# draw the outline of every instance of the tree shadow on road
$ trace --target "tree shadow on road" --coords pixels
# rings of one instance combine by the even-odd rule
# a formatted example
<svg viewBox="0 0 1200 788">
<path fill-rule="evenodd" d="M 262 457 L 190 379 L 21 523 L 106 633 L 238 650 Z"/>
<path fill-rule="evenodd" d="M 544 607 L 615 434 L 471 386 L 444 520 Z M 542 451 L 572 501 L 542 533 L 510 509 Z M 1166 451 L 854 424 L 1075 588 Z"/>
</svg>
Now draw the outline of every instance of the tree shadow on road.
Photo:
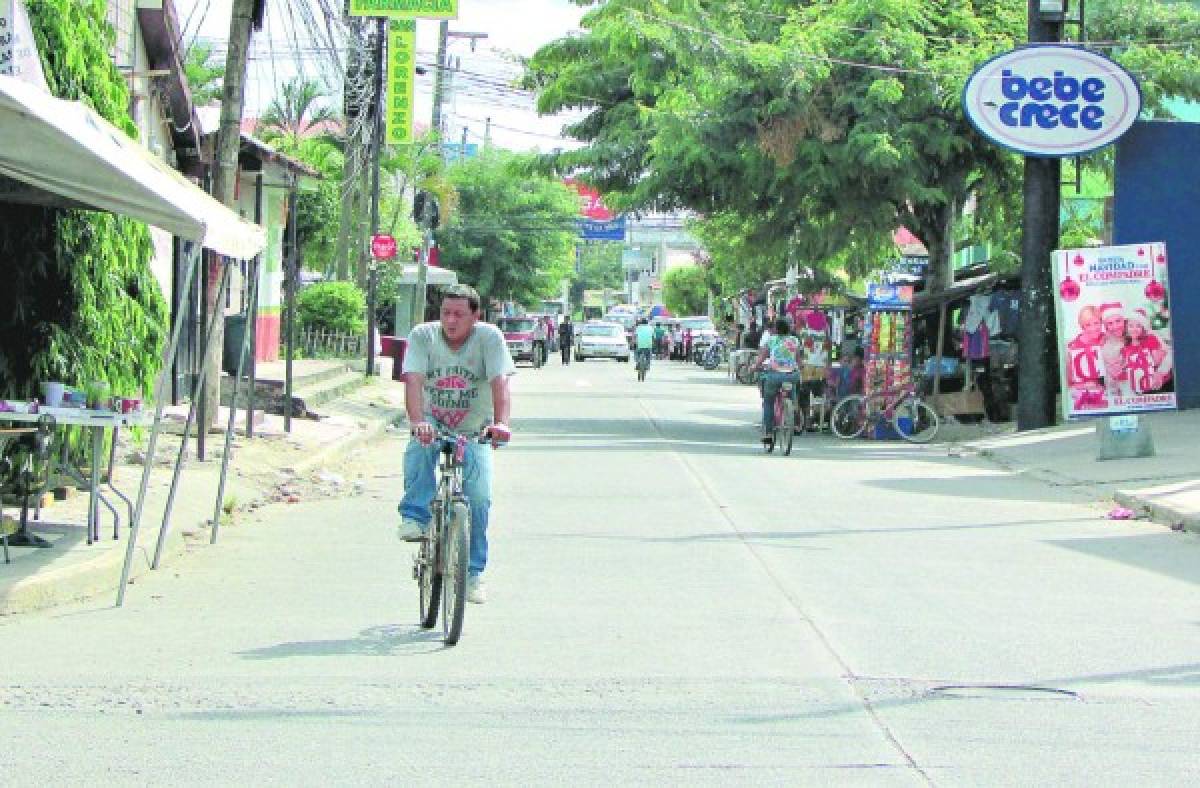
<svg viewBox="0 0 1200 788">
<path fill-rule="evenodd" d="M 363 629 L 356 638 L 288 642 L 235 653 L 242 658 L 252 660 L 283 659 L 297 657 L 364 656 L 371 657 L 412 656 L 431 653 L 448 648 L 443 642 L 440 630 L 425 630 L 414 626 L 388 625 Z"/>
</svg>

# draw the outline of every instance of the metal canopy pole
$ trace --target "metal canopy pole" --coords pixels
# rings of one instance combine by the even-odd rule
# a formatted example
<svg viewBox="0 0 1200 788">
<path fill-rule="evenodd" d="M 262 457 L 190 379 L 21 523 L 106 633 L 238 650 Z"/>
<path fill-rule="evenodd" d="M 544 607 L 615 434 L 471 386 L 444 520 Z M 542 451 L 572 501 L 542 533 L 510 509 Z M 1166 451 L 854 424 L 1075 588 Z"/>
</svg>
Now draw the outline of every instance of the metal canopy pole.
<svg viewBox="0 0 1200 788">
<path fill-rule="evenodd" d="M 256 387 L 256 374 L 258 301 L 256 297 L 251 303 L 249 316 L 250 324 L 247 328 L 251 338 L 248 376 L 249 382 L 246 422 L 246 433 L 247 439 L 253 437 Z M 261 169 L 256 180 L 255 197 L 255 223 L 262 226 L 263 221 L 263 207 L 264 191 L 263 174 Z M 262 265 L 263 255 L 259 254 L 252 263 L 253 276 L 257 285 L 257 281 L 262 275 Z"/>
<path fill-rule="evenodd" d="M 229 415 L 225 437 L 220 476 L 214 511 L 210 545 L 217 542 L 222 507 L 226 485 L 232 445 L 232 440 L 235 429 L 236 407 L 245 358 L 248 351 L 250 335 L 244 331 L 229 408 Z M 259 281 L 257 275 L 251 282 L 250 295 L 251 304 L 257 304 Z"/>
<path fill-rule="evenodd" d="M 199 405 L 198 399 L 206 382 L 208 365 L 204 365 L 201 370 L 193 392 L 193 397 L 183 431 L 183 436 L 177 456 L 171 485 L 167 500 L 151 566 L 155 571 L 159 566 L 171 516 L 187 446 L 186 437 L 196 419 L 197 410 Z M 218 305 L 223 304 L 228 290 L 232 264 L 229 258 L 225 258 L 218 287 Z M 210 317 L 203 344 L 206 353 L 213 338 L 218 320 L 224 318 L 223 309 L 216 309 Z M 203 424 L 197 424 L 198 433 L 203 432 L 207 427 Z"/>
<path fill-rule="evenodd" d="M 284 432 L 290 434 L 293 411 L 293 368 L 295 323 L 295 294 L 298 275 L 297 226 L 298 177 L 292 172 L 290 184 L 288 212 L 288 252 L 284 279 L 285 299 L 285 324 L 286 328 L 285 363 Z"/>
<path fill-rule="evenodd" d="M 117 608 L 122 606 L 138 536 L 141 519 L 148 487 L 149 476 L 155 459 L 157 441 L 161 428 L 162 415 L 165 405 L 166 380 L 173 375 L 173 363 L 182 333 L 183 325 L 188 319 L 190 310 L 180 309 L 177 313 L 170 340 L 164 354 L 164 362 L 155 385 L 154 397 L 155 405 L 155 415 L 152 426 L 136 505 L 131 518 L 128 541 L 116 603 Z M 199 246 L 185 241 L 185 253 L 187 257 L 183 282 L 183 292 L 189 294 L 194 283 L 196 268 L 202 252 Z M 183 440 L 186 444 L 186 433 Z"/>
</svg>

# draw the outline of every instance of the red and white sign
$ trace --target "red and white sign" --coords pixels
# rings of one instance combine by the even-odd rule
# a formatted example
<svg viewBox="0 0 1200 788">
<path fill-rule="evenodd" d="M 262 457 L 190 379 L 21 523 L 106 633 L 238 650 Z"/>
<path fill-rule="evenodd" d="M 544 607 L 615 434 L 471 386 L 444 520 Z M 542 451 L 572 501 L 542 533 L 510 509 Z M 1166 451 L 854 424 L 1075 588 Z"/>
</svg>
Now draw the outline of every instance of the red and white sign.
<svg viewBox="0 0 1200 788">
<path fill-rule="evenodd" d="M 564 183 L 578 193 L 580 202 L 580 215 L 586 218 L 601 221 L 609 221 L 615 219 L 615 214 L 605 205 L 601 196 L 597 190 L 573 179 L 565 179 Z"/>
<path fill-rule="evenodd" d="M 389 260 L 395 258 L 397 251 L 397 245 L 394 237 L 387 234 L 378 234 L 372 236 L 371 243 L 371 250 L 373 257 L 379 260 Z"/>
<path fill-rule="evenodd" d="M 1063 390 L 1062 406 L 1066 418 L 1119 415 L 1175 408 L 1176 403 L 1166 247 L 1162 242 L 1120 246 L 1055 251 L 1053 278 L 1058 320 L 1058 346 Z"/>
</svg>

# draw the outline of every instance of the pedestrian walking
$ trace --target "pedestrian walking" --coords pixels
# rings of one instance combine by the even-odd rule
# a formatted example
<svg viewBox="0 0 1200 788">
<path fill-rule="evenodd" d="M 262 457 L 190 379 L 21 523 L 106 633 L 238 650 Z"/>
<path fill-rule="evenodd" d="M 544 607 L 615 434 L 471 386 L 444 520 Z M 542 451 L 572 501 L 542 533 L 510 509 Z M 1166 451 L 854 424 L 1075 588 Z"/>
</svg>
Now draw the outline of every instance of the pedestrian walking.
<svg viewBox="0 0 1200 788">
<path fill-rule="evenodd" d="M 558 333 L 561 357 L 561 365 L 567 365 L 570 363 L 570 358 L 573 344 L 574 328 L 569 315 L 564 315 L 562 323 L 558 326 Z"/>
</svg>

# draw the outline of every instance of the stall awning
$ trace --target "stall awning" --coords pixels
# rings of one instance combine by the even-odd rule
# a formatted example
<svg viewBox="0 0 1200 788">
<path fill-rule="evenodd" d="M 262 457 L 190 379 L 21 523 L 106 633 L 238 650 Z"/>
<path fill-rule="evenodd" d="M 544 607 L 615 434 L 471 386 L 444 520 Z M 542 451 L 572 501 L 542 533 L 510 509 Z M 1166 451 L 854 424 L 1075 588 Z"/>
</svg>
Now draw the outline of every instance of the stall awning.
<svg viewBox="0 0 1200 788">
<path fill-rule="evenodd" d="M 225 255 L 245 259 L 257 255 L 266 245 L 265 231 L 229 210 L 86 105 L 54 98 L 33 86 L 12 77 L 0 76 L 0 173 L 33 188 L 19 191 L 9 190 L 4 199 L 105 211 L 135 218 Z"/>
</svg>

